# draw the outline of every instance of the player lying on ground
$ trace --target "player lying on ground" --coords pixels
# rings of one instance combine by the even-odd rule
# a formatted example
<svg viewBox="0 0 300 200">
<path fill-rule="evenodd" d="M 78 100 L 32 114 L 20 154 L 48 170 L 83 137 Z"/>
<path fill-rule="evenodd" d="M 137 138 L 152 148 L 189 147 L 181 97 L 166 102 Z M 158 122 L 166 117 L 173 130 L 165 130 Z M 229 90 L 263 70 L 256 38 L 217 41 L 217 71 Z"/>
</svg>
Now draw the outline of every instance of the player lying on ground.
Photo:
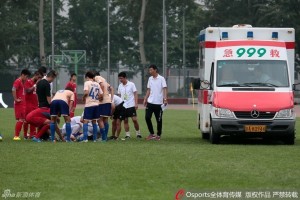
<svg viewBox="0 0 300 200">
<path fill-rule="evenodd" d="M 83 141 L 83 120 L 82 116 L 76 116 L 71 118 L 71 123 L 70 121 L 72 131 L 70 137 L 72 141 Z M 87 139 L 89 140 L 93 140 L 93 125 L 90 121 L 88 124 L 88 128 Z M 61 129 L 61 134 L 62 132 L 63 137 L 66 137 L 66 124 L 64 124 Z M 100 129 L 97 125 L 97 138 L 99 138 L 100 134 Z"/>
</svg>

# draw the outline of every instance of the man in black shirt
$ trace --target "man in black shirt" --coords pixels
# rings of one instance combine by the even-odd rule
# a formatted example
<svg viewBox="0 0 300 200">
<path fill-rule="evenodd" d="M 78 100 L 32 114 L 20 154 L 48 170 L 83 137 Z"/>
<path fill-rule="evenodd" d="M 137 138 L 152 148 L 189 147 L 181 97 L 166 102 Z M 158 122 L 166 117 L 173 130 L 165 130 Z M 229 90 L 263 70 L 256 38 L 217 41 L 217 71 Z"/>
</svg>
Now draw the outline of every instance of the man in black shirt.
<svg viewBox="0 0 300 200">
<path fill-rule="evenodd" d="M 47 74 L 46 78 L 41 80 L 37 83 L 36 92 L 38 97 L 39 107 L 50 107 L 51 99 L 51 90 L 50 83 L 55 79 L 57 75 L 55 71 L 53 70 Z"/>
</svg>

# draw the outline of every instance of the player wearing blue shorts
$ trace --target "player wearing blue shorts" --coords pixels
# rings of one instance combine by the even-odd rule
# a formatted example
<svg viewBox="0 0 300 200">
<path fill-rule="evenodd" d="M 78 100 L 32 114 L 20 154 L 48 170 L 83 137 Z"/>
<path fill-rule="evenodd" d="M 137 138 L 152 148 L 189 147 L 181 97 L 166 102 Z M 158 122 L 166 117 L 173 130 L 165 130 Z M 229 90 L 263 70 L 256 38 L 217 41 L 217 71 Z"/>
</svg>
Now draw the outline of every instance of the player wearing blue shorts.
<svg viewBox="0 0 300 200">
<path fill-rule="evenodd" d="M 66 88 L 65 90 L 61 90 L 57 91 L 51 102 L 50 106 L 51 124 L 50 122 L 51 139 L 54 143 L 55 139 L 55 125 L 57 118 L 57 116 L 63 116 L 66 124 L 67 142 L 71 141 L 70 140 L 71 131 L 70 118 L 69 113 L 70 115 L 70 110 L 72 110 L 72 108 L 74 100 L 74 94 L 71 88 Z"/>
<path fill-rule="evenodd" d="M 102 141 L 106 141 L 109 128 L 108 119 L 111 115 L 112 101 L 113 101 L 114 91 L 112 86 L 103 78 L 99 75 L 95 77 L 95 81 L 100 84 L 100 86 L 103 92 L 103 96 L 100 100 L 99 106 L 100 114 L 100 118 L 98 121 L 100 128 L 100 132 L 102 137 Z"/>
<path fill-rule="evenodd" d="M 85 102 L 85 105 L 83 117 L 84 122 L 83 125 L 83 133 L 84 135 L 83 142 L 87 142 L 88 141 L 87 136 L 88 138 L 88 122 L 92 120 L 93 130 L 93 137 L 94 143 L 97 139 L 97 123 L 96 123 L 100 117 L 99 109 L 98 104 L 99 106 L 99 98 L 102 97 L 103 92 L 102 91 L 99 84 L 93 80 L 95 76 L 94 73 L 90 71 L 88 71 L 85 75 L 86 80 L 84 84 L 84 89 L 83 102 Z M 99 126 L 100 128 L 100 123 Z"/>
</svg>

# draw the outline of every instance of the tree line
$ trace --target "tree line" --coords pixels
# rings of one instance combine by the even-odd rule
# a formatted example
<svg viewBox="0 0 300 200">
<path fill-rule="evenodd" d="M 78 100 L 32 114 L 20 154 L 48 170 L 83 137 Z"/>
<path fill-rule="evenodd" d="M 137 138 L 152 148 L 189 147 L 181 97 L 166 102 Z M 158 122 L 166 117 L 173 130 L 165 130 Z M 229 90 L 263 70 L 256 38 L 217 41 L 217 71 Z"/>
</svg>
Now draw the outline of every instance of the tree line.
<svg viewBox="0 0 300 200">
<path fill-rule="evenodd" d="M 296 52 L 299 56 L 300 23 L 296 20 L 300 19 L 300 0 L 207 0 L 203 0 L 197 3 L 193 0 L 165 0 L 166 4 L 167 32 L 167 65 L 174 68 L 189 67 L 194 68 L 198 66 L 198 46 L 197 37 L 200 30 L 209 26 L 231 26 L 235 24 L 250 24 L 254 27 L 293 27 L 296 31 Z M 154 63 L 160 66 L 162 65 L 162 32 L 163 28 L 162 19 L 162 0 L 110 0 L 110 63 L 118 63 L 133 68 L 150 63 Z M 0 0 L 0 68 L 9 65 L 24 67 L 45 65 L 46 59 L 51 53 L 51 0 Z M 55 0 L 55 54 L 61 54 L 60 50 L 72 49 L 77 50 L 86 50 L 87 56 L 87 62 L 105 68 L 107 64 L 107 0 Z M 183 59 L 183 43 L 185 43 L 185 59 Z M 60 13 L 69 13 L 64 16 Z M 297 59 L 296 66 L 300 65 Z"/>
</svg>

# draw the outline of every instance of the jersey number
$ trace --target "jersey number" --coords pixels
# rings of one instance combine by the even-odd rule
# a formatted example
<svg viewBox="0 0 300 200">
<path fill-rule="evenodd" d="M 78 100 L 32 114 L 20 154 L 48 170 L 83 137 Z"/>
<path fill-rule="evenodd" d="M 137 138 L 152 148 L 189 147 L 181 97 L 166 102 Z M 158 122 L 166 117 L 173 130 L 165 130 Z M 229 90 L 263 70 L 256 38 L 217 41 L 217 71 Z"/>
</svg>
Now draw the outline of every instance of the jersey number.
<svg viewBox="0 0 300 200">
<path fill-rule="evenodd" d="M 96 88 L 92 87 L 90 91 L 89 96 L 93 99 L 98 100 L 99 98 L 99 88 Z"/>
</svg>

